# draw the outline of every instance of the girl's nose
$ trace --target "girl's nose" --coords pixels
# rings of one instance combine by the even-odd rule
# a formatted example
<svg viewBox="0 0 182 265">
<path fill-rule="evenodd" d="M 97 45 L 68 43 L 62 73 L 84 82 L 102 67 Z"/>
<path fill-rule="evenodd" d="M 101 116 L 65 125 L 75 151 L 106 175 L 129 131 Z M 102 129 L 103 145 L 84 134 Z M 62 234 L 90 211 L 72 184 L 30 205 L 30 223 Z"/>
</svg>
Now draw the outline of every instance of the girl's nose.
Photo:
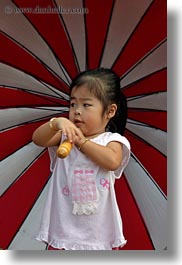
<svg viewBox="0 0 182 265">
<path fill-rule="evenodd" d="M 78 109 L 75 110 L 75 115 L 81 115 L 81 111 Z"/>
</svg>

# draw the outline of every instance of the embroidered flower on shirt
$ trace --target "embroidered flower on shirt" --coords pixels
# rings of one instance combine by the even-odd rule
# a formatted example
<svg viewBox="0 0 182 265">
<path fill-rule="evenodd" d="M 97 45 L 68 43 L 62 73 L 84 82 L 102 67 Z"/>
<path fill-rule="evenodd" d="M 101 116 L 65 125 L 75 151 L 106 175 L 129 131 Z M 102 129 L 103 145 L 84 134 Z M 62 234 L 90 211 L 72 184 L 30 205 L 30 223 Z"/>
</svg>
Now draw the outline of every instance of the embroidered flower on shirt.
<svg viewBox="0 0 182 265">
<path fill-rule="evenodd" d="M 110 185 L 109 181 L 105 178 L 101 178 L 100 181 L 101 186 L 104 188 L 109 190 L 110 189 Z"/>
<path fill-rule="evenodd" d="M 69 196 L 70 191 L 69 190 L 68 186 L 66 186 L 62 189 L 62 192 L 65 196 Z"/>
</svg>

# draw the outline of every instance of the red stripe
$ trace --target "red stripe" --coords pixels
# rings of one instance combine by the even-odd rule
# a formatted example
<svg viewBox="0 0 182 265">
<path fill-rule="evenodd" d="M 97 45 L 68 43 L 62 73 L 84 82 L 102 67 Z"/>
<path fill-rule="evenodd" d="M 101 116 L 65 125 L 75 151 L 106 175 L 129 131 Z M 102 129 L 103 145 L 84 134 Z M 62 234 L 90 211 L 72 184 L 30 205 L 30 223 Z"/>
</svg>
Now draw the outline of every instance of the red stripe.
<svg viewBox="0 0 182 265">
<path fill-rule="evenodd" d="M 132 97 L 140 95 L 144 95 L 153 93 L 157 92 L 166 91 L 167 89 L 167 71 L 168 70 L 164 69 L 160 71 L 148 76 L 141 80 L 135 83 L 124 89 L 124 93 L 126 97 Z"/>
<path fill-rule="evenodd" d="M 1 132 L 1 146 L 0 159 L 3 159 L 8 156 L 15 152 L 19 149 L 21 148 L 32 140 L 32 135 L 35 129 L 39 127 L 41 125 L 49 120 L 50 118 L 49 119 L 45 119 L 41 121 L 32 123 L 28 123 L 5 131 Z M 64 117 L 67 117 L 68 114 L 63 114 L 60 116 Z M 58 116 L 60 115 L 55 115 L 55 117 Z"/>
<path fill-rule="evenodd" d="M 138 208 L 136 202 L 128 185 L 127 181 L 124 176 L 120 179 L 116 180 L 115 187 L 118 204 L 121 214 L 123 222 L 123 225 L 124 235 L 127 241 L 127 244 L 120 250 L 152 250 L 153 246 L 147 230 L 142 217 Z"/>
<path fill-rule="evenodd" d="M 0 104 L 1 108 L 21 107 L 22 106 L 42 106 L 40 107 L 47 106 L 67 106 L 69 105 L 68 101 L 65 100 L 48 97 L 49 96 L 31 94 L 31 93 L 23 91 L 17 89 L 3 88 L 0 87 L 0 93 L 1 95 L 0 100 Z"/>
<path fill-rule="evenodd" d="M 155 0 L 152 4 L 148 11 L 145 15 L 140 24 L 130 39 L 114 65 L 113 69 L 120 77 L 126 72 L 142 58 L 162 41 L 166 38 L 167 32 L 167 1 Z"/>
<path fill-rule="evenodd" d="M 139 160 L 149 173 L 159 186 L 166 195 L 167 193 L 167 159 L 161 153 L 151 146 L 146 144 L 146 143 L 141 140 L 137 139 L 131 132 L 126 131 L 126 136 L 129 141 L 130 141 L 131 145 L 131 149 L 134 154 Z"/>
<path fill-rule="evenodd" d="M 106 33 L 108 28 L 110 15 L 112 10 L 113 0 L 106 0 L 108 1 L 102 0 L 97 1 L 89 0 L 85 0 L 85 4 L 86 8 L 88 8 L 89 11 L 86 17 L 86 21 L 87 43 L 87 48 L 88 64 L 88 68 L 95 68 L 99 66 L 100 58 L 102 54 L 102 50 L 104 46 L 105 42 Z"/>
<path fill-rule="evenodd" d="M 56 8 L 52 0 L 41 1 L 41 3 L 37 3 L 37 0 L 32 0 L 28 2 L 28 5 L 25 1 L 19 0 L 14 1 L 20 8 L 25 8 L 30 7 L 38 11 L 35 13 L 31 12 L 25 14 L 28 18 L 36 27 L 40 34 L 45 38 L 47 42 L 54 52 L 58 57 L 72 78 L 78 74 L 73 55 L 73 51 L 68 38 L 66 32 L 59 16 L 59 12 L 52 13 L 50 12 L 47 13 L 40 10 L 44 8 L 48 10 L 48 8 Z"/>
<path fill-rule="evenodd" d="M 40 122 L 27 124 L 14 128 L 10 130 L 5 131 L 1 133 L 1 146 L 0 159 L 3 159 L 16 151 L 21 148 L 29 142 L 31 141 L 33 132 L 38 127 L 43 123 L 46 121 L 42 121 Z"/>
<path fill-rule="evenodd" d="M 32 208 L 39 195 L 40 192 L 44 186 L 47 181 L 49 174 L 49 158 L 47 152 L 46 152 L 36 161 L 33 164 L 9 189 L 0 199 L 0 213 L 1 211 L 0 220 L 0 244 L 3 248 L 7 248 L 10 243 L 15 235 L 18 231 L 23 222 Z"/>
<path fill-rule="evenodd" d="M 6 63 L 31 75 L 46 82 L 51 85 L 60 89 L 63 89 L 61 90 L 67 92 L 69 91 L 67 86 L 59 79 L 55 76 L 54 76 L 34 57 L 24 49 L 20 46 L 7 37 L 2 34 L 0 34 L 0 41 L 1 45 L 0 60 Z"/>
<path fill-rule="evenodd" d="M 144 123 L 150 126 L 154 126 L 154 127 L 162 130 L 167 131 L 167 112 L 151 111 L 144 111 L 140 110 L 134 111 L 136 110 L 129 109 L 128 112 L 128 118 Z"/>
</svg>

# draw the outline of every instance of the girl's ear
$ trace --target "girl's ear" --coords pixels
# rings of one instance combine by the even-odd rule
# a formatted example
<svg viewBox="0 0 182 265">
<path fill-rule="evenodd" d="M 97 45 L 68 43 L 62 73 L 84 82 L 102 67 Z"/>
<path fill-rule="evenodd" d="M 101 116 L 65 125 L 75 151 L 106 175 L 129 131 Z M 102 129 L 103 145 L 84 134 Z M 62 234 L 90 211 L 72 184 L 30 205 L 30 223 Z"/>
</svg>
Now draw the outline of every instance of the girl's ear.
<svg viewBox="0 0 182 265">
<path fill-rule="evenodd" d="M 115 104 L 111 104 L 108 109 L 107 118 L 110 119 L 115 116 L 117 109 L 117 105 Z"/>
</svg>

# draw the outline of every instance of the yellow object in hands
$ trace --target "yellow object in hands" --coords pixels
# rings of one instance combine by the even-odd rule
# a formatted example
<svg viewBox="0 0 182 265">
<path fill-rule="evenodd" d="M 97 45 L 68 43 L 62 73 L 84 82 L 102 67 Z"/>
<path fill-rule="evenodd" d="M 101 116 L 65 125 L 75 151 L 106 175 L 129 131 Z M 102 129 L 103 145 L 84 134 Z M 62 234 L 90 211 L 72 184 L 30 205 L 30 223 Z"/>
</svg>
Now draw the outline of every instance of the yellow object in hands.
<svg viewBox="0 0 182 265">
<path fill-rule="evenodd" d="M 57 156 L 60 158 L 64 158 L 68 156 L 72 148 L 73 144 L 69 142 L 68 138 L 67 140 L 63 141 L 62 145 L 61 143 L 57 150 Z"/>
</svg>

